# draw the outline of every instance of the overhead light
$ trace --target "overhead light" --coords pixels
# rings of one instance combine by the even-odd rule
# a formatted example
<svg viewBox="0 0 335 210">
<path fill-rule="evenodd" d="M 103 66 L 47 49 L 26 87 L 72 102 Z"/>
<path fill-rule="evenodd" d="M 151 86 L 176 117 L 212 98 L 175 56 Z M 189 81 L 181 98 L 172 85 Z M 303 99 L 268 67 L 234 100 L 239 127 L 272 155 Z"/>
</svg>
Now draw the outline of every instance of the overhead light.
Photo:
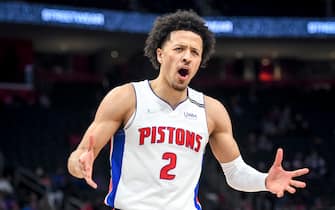
<svg viewBox="0 0 335 210">
<path fill-rule="evenodd" d="M 111 57 L 114 58 L 118 58 L 119 56 L 119 52 L 116 50 L 112 50 L 110 54 Z"/>
</svg>

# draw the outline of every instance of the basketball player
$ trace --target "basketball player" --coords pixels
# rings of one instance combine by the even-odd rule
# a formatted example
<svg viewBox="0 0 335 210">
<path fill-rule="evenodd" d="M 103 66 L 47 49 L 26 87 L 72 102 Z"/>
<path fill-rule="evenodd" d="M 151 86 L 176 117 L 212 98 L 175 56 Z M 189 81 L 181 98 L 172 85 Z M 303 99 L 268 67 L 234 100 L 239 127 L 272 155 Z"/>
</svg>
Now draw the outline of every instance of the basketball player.
<svg viewBox="0 0 335 210">
<path fill-rule="evenodd" d="M 251 167 L 244 162 L 233 136 L 230 118 L 224 106 L 217 100 L 192 89 L 188 85 L 197 72 L 200 66 L 204 66 L 214 51 L 215 38 L 213 34 L 198 15 L 191 11 L 176 11 L 178 12 L 158 17 L 146 41 L 145 54 L 159 71 L 158 77 L 150 81 L 146 80 L 122 85 L 111 90 L 102 101 L 96 113 L 95 118 L 85 133 L 81 142 L 77 148 L 70 156 L 68 160 L 68 170 L 75 177 L 84 178 L 90 187 L 97 188 L 97 184 L 92 179 L 93 164 L 101 149 L 111 140 L 111 148 L 110 156 L 111 172 L 110 190 L 105 199 L 105 203 L 113 208 L 125 210 L 169 210 L 173 209 L 184 210 L 202 209 L 197 198 L 199 177 L 201 172 L 203 155 L 207 142 L 221 165 L 227 181 L 230 186 L 237 190 L 250 192 L 261 191 L 268 191 L 282 197 L 285 191 L 295 193 L 297 188 L 304 188 L 306 184 L 293 178 L 309 173 L 307 168 L 290 171 L 284 170 L 281 165 L 283 157 L 283 149 L 278 149 L 274 162 L 268 173 L 262 173 Z"/>
</svg>

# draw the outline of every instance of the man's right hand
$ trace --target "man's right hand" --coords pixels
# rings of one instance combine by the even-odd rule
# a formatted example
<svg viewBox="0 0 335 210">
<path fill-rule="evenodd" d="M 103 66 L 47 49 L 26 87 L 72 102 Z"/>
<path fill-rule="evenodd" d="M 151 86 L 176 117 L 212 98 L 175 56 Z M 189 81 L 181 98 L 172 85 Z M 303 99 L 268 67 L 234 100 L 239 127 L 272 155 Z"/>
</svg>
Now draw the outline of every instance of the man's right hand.
<svg viewBox="0 0 335 210">
<path fill-rule="evenodd" d="M 95 189 L 97 188 L 97 184 L 92 180 L 92 176 L 94 159 L 94 141 L 93 136 L 90 136 L 89 139 L 89 145 L 88 150 L 83 153 L 79 156 L 79 162 L 80 170 L 82 174 L 82 176 L 85 180 L 88 185 Z"/>
</svg>

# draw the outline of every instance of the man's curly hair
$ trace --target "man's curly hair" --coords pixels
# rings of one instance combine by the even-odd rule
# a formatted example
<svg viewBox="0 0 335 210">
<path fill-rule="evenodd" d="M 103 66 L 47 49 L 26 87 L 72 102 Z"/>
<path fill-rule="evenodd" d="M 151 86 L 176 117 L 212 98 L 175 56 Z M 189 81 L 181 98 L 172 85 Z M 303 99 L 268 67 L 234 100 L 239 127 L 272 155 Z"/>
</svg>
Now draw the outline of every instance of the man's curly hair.
<svg viewBox="0 0 335 210">
<path fill-rule="evenodd" d="M 160 65 L 158 61 L 156 56 L 156 52 L 157 48 L 161 48 L 165 41 L 169 40 L 170 33 L 174 31 L 181 30 L 191 31 L 197 34 L 202 38 L 203 44 L 203 49 L 201 67 L 205 67 L 206 63 L 214 52 L 215 38 L 213 32 L 211 32 L 205 24 L 205 21 L 193 11 L 178 10 L 177 12 L 168 14 L 158 17 L 154 23 L 154 25 L 145 42 L 144 55 L 148 57 L 152 64 L 155 69 L 159 69 Z"/>
</svg>

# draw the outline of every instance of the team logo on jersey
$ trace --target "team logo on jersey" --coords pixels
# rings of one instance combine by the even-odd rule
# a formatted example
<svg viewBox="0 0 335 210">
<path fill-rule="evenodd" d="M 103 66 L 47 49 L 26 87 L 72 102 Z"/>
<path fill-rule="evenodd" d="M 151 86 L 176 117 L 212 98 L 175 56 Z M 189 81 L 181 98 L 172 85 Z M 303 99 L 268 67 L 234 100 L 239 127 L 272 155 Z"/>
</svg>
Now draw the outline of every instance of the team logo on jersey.
<svg viewBox="0 0 335 210">
<path fill-rule="evenodd" d="M 139 145 L 143 145 L 148 143 L 155 144 L 161 143 L 174 144 L 179 146 L 183 146 L 190 149 L 196 151 L 194 152 L 199 152 L 199 151 L 201 147 L 201 141 L 203 138 L 202 136 L 194 132 L 181 128 L 170 127 L 160 126 L 155 126 L 151 127 L 146 127 L 140 128 L 138 129 L 139 133 Z"/>
<path fill-rule="evenodd" d="M 197 119 L 197 115 L 193 113 L 188 112 L 184 112 L 184 117 L 188 119 L 195 120 Z"/>
</svg>

